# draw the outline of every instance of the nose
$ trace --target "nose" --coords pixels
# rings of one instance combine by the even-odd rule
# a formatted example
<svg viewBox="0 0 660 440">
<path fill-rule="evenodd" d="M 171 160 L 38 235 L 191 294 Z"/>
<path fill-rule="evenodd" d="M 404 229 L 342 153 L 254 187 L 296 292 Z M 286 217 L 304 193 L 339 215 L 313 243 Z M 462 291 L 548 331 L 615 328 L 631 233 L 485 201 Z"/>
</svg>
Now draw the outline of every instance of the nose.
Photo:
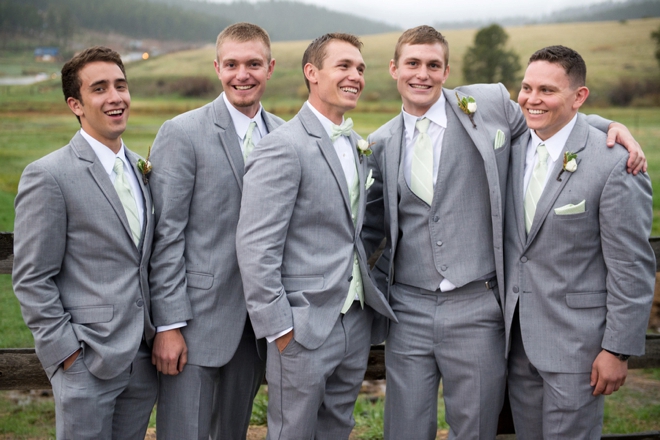
<svg viewBox="0 0 660 440">
<path fill-rule="evenodd" d="M 426 79 L 428 76 L 428 71 L 426 66 L 425 65 L 421 65 L 417 72 L 417 77 L 420 79 Z"/>
<path fill-rule="evenodd" d="M 123 99 L 120 94 L 115 87 L 111 87 L 110 86 L 109 91 L 108 101 L 112 103 L 117 103 L 122 101 Z"/>
<path fill-rule="evenodd" d="M 236 75 L 238 80 L 244 81 L 248 79 L 249 77 L 249 72 L 245 65 L 241 64 L 238 69 L 237 75 Z"/>
</svg>

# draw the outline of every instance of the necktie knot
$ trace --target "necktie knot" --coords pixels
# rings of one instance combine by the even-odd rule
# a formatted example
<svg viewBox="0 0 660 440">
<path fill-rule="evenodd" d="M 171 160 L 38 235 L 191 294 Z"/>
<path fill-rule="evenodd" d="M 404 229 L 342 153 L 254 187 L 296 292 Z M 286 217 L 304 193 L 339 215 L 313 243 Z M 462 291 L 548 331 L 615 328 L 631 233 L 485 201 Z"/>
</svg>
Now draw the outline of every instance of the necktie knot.
<svg viewBox="0 0 660 440">
<path fill-rule="evenodd" d="M 418 131 L 423 134 L 427 133 L 430 123 L 430 119 L 426 118 L 422 118 L 418 120 L 417 121 L 415 125 Z"/>
<path fill-rule="evenodd" d="M 353 126 L 353 122 L 351 118 L 347 118 L 341 125 L 332 124 L 332 132 L 330 137 L 333 142 L 339 138 L 339 136 L 350 136 Z"/>
<path fill-rule="evenodd" d="M 118 157 L 116 157 L 115 160 L 113 167 L 113 170 L 117 176 L 122 176 L 124 171 L 123 168 L 123 161 Z"/>
</svg>

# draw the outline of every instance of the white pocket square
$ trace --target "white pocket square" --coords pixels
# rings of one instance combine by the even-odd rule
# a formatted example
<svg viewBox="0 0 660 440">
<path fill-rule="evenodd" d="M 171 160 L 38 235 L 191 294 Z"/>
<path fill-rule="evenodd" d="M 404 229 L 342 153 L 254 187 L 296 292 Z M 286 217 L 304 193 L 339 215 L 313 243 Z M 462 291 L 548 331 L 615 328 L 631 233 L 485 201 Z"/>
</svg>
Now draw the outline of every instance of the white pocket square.
<svg viewBox="0 0 660 440">
<path fill-rule="evenodd" d="M 366 179 L 365 186 L 365 190 L 367 190 L 371 187 L 374 182 L 374 180 L 372 176 L 374 170 L 370 169 L 369 173 Z"/>
<path fill-rule="evenodd" d="M 506 139 L 504 133 L 499 129 L 498 129 L 495 136 L 494 144 L 494 148 L 495 150 L 501 148 L 504 144 Z"/>
<path fill-rule="evenodd" d="M 586 201 L 584 200 L 576 205 L 572 204 L 568 204 L 564 206 L 560 207 L 554 209 L 555 214 L 560 215 L 568 215 L 577 214 L 585 212 L 586 206 Z"/>
</svg>

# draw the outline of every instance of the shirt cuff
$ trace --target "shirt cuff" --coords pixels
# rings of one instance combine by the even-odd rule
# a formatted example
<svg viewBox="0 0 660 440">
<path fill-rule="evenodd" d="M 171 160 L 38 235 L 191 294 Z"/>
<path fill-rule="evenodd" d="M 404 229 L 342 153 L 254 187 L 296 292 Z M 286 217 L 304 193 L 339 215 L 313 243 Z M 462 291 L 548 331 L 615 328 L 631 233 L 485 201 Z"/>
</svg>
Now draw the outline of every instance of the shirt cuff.
<svg viewBox="0 0 660 440">
<path fill-rule="evenodd" d="M 187 326 L 187 322 L 178 322 L 173 324 L 162 326 L 158 326 L 156 331 L 159 333 L 166 331 L 184 327 Z"/>
<path fill-rule="evenodd" d="M 271 343 L 280 337 L 283 336 L 293 330 L 293 327 L 291 327 L 278 333 L 274 335 L 268 336 L 266 336 L 266 339 L 268 343 Z"/>
</svg>

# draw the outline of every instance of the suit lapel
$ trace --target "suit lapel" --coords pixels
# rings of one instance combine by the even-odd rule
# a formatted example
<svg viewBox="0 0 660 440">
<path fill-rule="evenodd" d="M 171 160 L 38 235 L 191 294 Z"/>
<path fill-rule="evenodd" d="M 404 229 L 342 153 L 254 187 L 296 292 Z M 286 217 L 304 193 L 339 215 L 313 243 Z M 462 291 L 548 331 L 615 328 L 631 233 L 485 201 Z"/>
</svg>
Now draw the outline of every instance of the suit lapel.
<svg viewBox="0 0 660 440">
<path fill-rule="evenodd" d="M 299 113 L 300 120 L 310 136 L 315 139 L 318 146 L 323 156 L 328 164 L 335 179 L 338 185 L 349 214 L 351 213 L 350 202 L 348 187 L 345 175 L 337 154 L 331 141 L 320 122 L 307 105 L 303 105 Z"/>
<path fill-rule="evenodd" d="M 398 182 L 401 158 L 403 149 L 405 144 L 405 133 L 403 121 L 403 113 L 398 116 L 391 130 L 391 136 L 386 140 L 384 155 L 385 175 L 383 179 L 384 190 L 386 197 L 385 202 L 388 206 L 390 219 L 390 235 L 392 242 L 391 246 L 393 251 L 396 249 L 396 242 L 398 238 Z"/>
<path fill-rule="evenodd" d="M 524 245 L 527 240 L 527 236 L 525 228 L 524 203 L 524 195 L 525 191 L 524 184 L 524 177 L 526 153 L 530 135 L 528 130 L 517 141 L 516 145 L 512 145 L 511 152 L 511 156 L 512 168 L 510 177 L 512 180 L 512 193 L 514 209 L 515 221 L 516 226 L 521 244 Z"/>
<path fill-rule="evenodd" d="M 367 159 L 363 156 L 361 161 L 357 149 L 357 145 L 358 137 L 355 132 L 352 132 L 349 138 L 356 166 L 356 174 L 355 179 L 358 179 L 359 200 L 358 207 L 358 212 L 356 215 L 356 230 L 358 234 L 362 224 L 366 206 L 366 203 L 362 202 L 366 200 L 365 187 L 366 171 Z"/>
<path fill-rule="evenodd" d="M 141 237 L 138 249 L 142 250 L 145 237 L 150 225 L 151 219 L 151 207 L 152 205 L 150 192 L 147 188 L 142 177 L 142 173 L 137 166 L 137 163 L 140 158 L 137 154 L 125 148 L 126 156 L 131 164 L 139 185 L 143 198 L 143 220 Z"/>
<path fill-rule="evenodd" d="M 586 121 L 579 117 L 561 153 L 549 175 L 547 183 L 539 200 L 532 225 L 527 238 L 527 247 L 531 244 L 559 195 L 571 177 L 573 173 L 567 172 L 562 173 L 561 181 L 557 180 L 559 174 L 563 167 L 563 156 L 566 151 L 578 153 L 585 148 L 588 135 L 588 126 Z M 580 159 L 578 155 L 578 166 Z"/>
<path fill-rule="evenodd" d="M 218 135 L 220 139 L 220 143 L 225 151 L 229 161 L 230 166 L 234 174 L 240 190 L 242 191 L 242 187 L 244 171 L 244 161 L 242 152 L 238 140 L 238 136 L 236 132 L 230 114 L 221 95 L 213 102 L 214 118 L 214 122 L 218 129 Z"/>
<path fill-rule="evenodd" d="M 94 180 L 110 204 L 131 241 L 133 243 L 132 235 L 126 214 L 124 208 L 110 179 L 106 171 L 92 149 L 79 132 L 78 132 L 70 142 L 80 160 L 90 163 L 88 169 Z"/>
<path fill-rule="evenodd" d="M 443 89 L 448 107 L 453 111 L 478 150 L 485 161 L 494 154 L 493 149 L 486 132 L 484 123 L 481 115 L 478 111 L 473 114 L 473 118 L 476 128 L 473 125 L 468 116 L 459 108 L 456 93 L 458 93 L 460 98 L 468 96 L 451 89 Z M 487 171 L 490 168 L 486 166 Z"/>
</svg>

